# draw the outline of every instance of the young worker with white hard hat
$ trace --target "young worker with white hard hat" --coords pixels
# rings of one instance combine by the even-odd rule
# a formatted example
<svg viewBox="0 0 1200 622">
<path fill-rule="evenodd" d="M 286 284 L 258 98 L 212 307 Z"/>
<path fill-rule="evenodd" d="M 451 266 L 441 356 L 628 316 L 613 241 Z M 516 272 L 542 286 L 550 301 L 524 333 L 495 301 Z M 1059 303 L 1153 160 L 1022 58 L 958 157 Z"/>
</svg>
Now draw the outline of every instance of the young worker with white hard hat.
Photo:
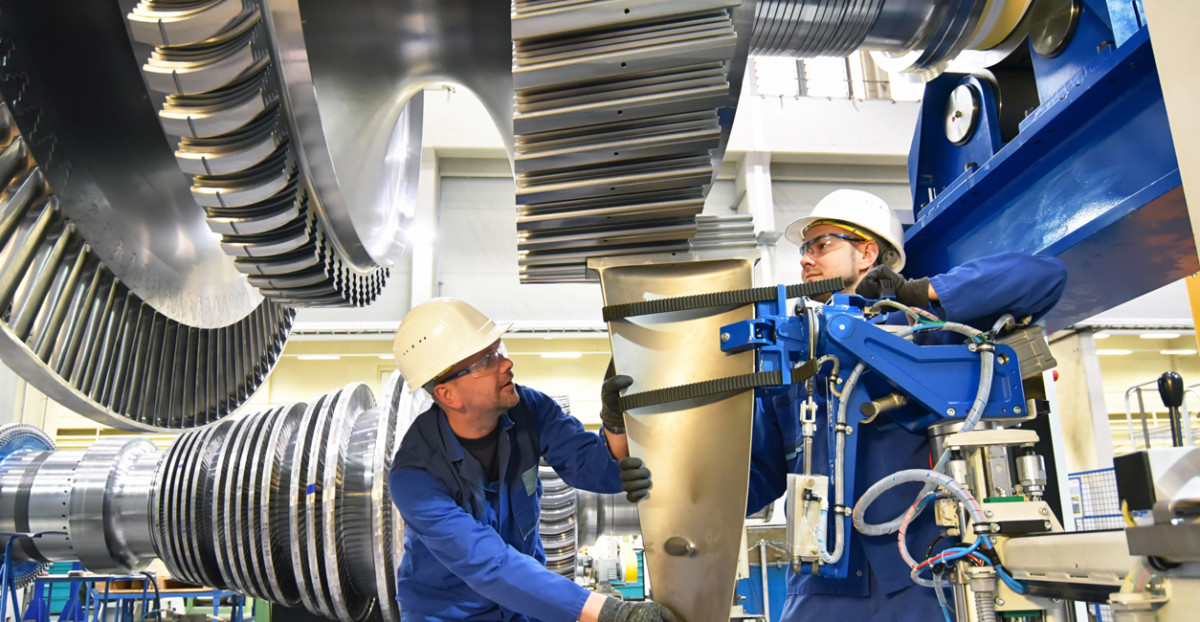
<svg viewBox="0 0 1200 622">
<path fill-rule="evenodd" d="M 941 318 L 987 330 L 1005 313 L 1035 320 L 1056 304 L 1065 287 L 1066 269 L 1058 259 L 1011 253 L 977 259 L 931 278 L 907 279 L 898 274 L 905 264 L 902 226 L 892 210 L 877 195 L 855 190 L 837 190 L 820 201 L 810 216 L 796 220 L 785 229 L 786 238 L 799 247 L 805 282 L 842 276 L 846 292 L 877 299 L 887 284 L 894 291 L 897 302 L 933 313 Z M 856 532 L 846 553 L 850 556 L 848 578 L 839 580 L 787 572 L 787 595 L 780 620 L 784 622 L 838 619 L 866 622 L 942 620 L 934 590 L 913 584 L 909 568 L 899 554 L 895 535 L 865 536 Z M 786 397 L 760 401 L 755 417 L 748 513 L 756 512 L 785 493 L 788 472 L 800 473 L 803 463 L 800 429 L 792 408 L 809 397 L 802 383 Z M 930 468 L 930 443 L 924 434 L 911 432 L 880 415 L 875 422 L 860 424 L 856 490 L 861 495 L 870 484 L 901 470 Z M 877 501 L 866 513 L 867 523 L 883 523 L 905 512 L 914 500 L 893 492 Z M 913 550 L 925 551 L 940 535 L 928 511 L 910 525 L 907 539 Z M 915 338 L 919 344 L 962 343 L 961 334 L 924 330 Z M 818 430 L 825 427 L 826 382 L 814 382 Z M 827 460 L 825 443 L 813 443 L 812 465 Z M 905 313 L 894 312 L 883 319 L 890 324 L 906 324 Z"/>
<path fill-rule="evenodd" d="M 498 325 L 461 299 L 439 298 L 420 304 L 409 312 L 397 329 L 394 351 L 400 371 L 412 391 L 423 387 L 433 398 L 434 405 L 416 417 L 402 439 L 388 476 L 390 494 L 406 523 L 404 552 L 398 573 L 397 590 L 403 622 L 475 620 L 622 622 L 673 622 L 677 619 L 663 606 L 650 602 L 625 602 L 592 592 L 547 569 L 538 529 L 542 485 L 537 475 L 540 460 L 545 459 L 569 485 L 589 491 L 613 494 L 622 490 L 622 474 L 647 475 L 639 460 L 629 459 L 622 414 L 616 405 L 620 390 L 628 386 L 628 377 L 609 378 L 602 388 L 604 432 L 591 433 L 543 393 L 514 383 L 513 367 L 501 340 L 509 325 Z M 633 501 L 647 493 L 636 480 L 624 487 Z"/>
</svg>

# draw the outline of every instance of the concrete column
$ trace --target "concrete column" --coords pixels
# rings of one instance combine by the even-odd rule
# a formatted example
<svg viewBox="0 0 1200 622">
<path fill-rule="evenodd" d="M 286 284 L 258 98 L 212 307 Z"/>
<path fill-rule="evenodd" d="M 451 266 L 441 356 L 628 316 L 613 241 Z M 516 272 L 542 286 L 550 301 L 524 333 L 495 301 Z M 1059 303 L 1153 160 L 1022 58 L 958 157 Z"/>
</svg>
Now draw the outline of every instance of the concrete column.
<svg viewBox="0 0 1200 622">
<path fill-rule="evenodd" d="M 736 209 L 737 213 L 747 213 L 752 215 L 762 257 L 755 269 L 754 282 L 756 286 L 775 285 L 775 231 L 774 204 L 771 183 L 770 165 L 771 153 L 766 151 L 753 151 L 745 153 L 739 164 L 735 181 L 736 195 L 739 199 Z"/>
<path fill-rule="evenodd" d="M 21 408 L 24 397 L 24 381 L 14 372 L 5 365 L 0 364 L 0 425 L 20 421 Z"/>
<path fill-rule="evenodd" d="M 1108 415 L 1103 393 L 1101 373 L 1094 339 L 1090 331 L 1081 331 L 1051 343 L 1052 353 L 1058 362 L 1059 379 L 1053 387 L 1057 397 L 1057 407 L 1063 431 L 1063 453 L 1058 464 L 1067 473 L 1111 467 L 1113 459 L 1113 447 Z"/>
<path fill-rule="evenodd" d="M 411 289 L 410 306 L 414 306 L 438 295 L 437 271 L 435 250 L 437 230 L 437 210 L 440 194 L 440 178 L 437 152 L 432 148 L 422 148 L 419 183 L 413 223 L 410 232 L 410 241 L 412 257 L 411 268 Z"/>
</svg>

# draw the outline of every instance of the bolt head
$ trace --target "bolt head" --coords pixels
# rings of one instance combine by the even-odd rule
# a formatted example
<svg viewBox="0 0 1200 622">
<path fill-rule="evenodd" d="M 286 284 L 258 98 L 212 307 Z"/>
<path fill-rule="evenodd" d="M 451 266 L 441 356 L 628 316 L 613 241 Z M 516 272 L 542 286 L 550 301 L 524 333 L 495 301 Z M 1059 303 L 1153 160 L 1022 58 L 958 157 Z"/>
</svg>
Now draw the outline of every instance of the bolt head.
<svg viewBox="0 0 1200 622">
<path fill-rule="evenodd" d="M 984 512 L 985 516 L 990 517 L 994 516 L 994 512 L 991 510 L 987 510 Z"/>
<path fill-rule="evenodd" d="M 726 342 L 730 340 L 732 336 L 728 333 L 721 333 L 721 341 Z"/>
<path fill-rule="evenodd" d="M 1016 414 L 1020 414 L 1024 411 L 1023 410 L 1020 406 L 1014 406 L 1012 411 Z"/>
<path fill-rule="evenodd" d="M 991 531 L 995 533 L 1000 531 L 1000 525 L 997 523 L 992 523 L 990 527 Z"/>
<path fill-rule="evenodd" d="M 995 600 L 995 604 L 999 606 L 1003 606 L 1006 602 L 1001 598 L 997 597 Z"/>
<path fill-rule="evenodd" d="M 1048 508 L 1044 507 L 1043 507 L 1039 509 L 1039 513 L 1043 515 L 1047 515 L 1048 513 Z"/>
<path fill-rule="evenodd" d="M 957 411 L 953 408 L 948 408 L 947 411 L 947 415 L 950 416 L 955 416 Z"/>
</svg>

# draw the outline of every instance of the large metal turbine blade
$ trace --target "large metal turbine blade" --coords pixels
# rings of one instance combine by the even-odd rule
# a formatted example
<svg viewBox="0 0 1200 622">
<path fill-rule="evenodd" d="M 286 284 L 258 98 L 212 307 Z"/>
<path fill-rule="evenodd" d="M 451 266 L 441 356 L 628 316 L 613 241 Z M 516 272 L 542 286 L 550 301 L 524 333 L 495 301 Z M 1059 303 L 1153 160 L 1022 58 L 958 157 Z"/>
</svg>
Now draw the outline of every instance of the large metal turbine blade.
<svg viewBox="0 0 1200 622">
<path fill-rule="evenodd" d="M 33 133 L 33 146 L 18 130 L 8 107 L 0 100 L 0 356 L 8 366 L 55 401 L 96 420 L 122 429 L 153 430 L 185 428 L 212 422 L 233 411 L 256 390 L 278 358 L 291 327 L 294 310 L 262 300 L 243 317 L 227 325 L 196 327 L 170 316 L 113 273 L 107 260 L 81 233 L 84 229 L 65 207 L 70 204 L 53 193 L 46 174 L 31 152 L 40 144 L 49 159 L 57 155 L 45 136 Z"/>
</svg>

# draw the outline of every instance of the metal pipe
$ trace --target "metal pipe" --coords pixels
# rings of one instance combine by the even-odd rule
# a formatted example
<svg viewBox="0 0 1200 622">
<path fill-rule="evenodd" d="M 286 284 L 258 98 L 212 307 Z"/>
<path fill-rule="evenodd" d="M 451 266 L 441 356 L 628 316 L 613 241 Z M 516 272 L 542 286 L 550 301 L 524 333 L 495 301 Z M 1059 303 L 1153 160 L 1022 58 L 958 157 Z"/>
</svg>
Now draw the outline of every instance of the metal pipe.
<svg viewBox="0 0 1200 622">
<path fill-rule="evenodd" d="M 1142 392 L 1142 390 L 1139 386 L 1136 391 L 1142 427 L 1143 435 L 1147 450 L 1151 445 L 1150 436 L 1146 419 L 1146 414 Z"/>
<path fill-rule="evenodd" d="M 765 622 L 771 622 L 769 591 L 768 570 L 769 563 L 766 540 L 760 540 L 758 544 L 761 565 L 760 572 L 762 595 L 762 609 Z"/>
</svg>

